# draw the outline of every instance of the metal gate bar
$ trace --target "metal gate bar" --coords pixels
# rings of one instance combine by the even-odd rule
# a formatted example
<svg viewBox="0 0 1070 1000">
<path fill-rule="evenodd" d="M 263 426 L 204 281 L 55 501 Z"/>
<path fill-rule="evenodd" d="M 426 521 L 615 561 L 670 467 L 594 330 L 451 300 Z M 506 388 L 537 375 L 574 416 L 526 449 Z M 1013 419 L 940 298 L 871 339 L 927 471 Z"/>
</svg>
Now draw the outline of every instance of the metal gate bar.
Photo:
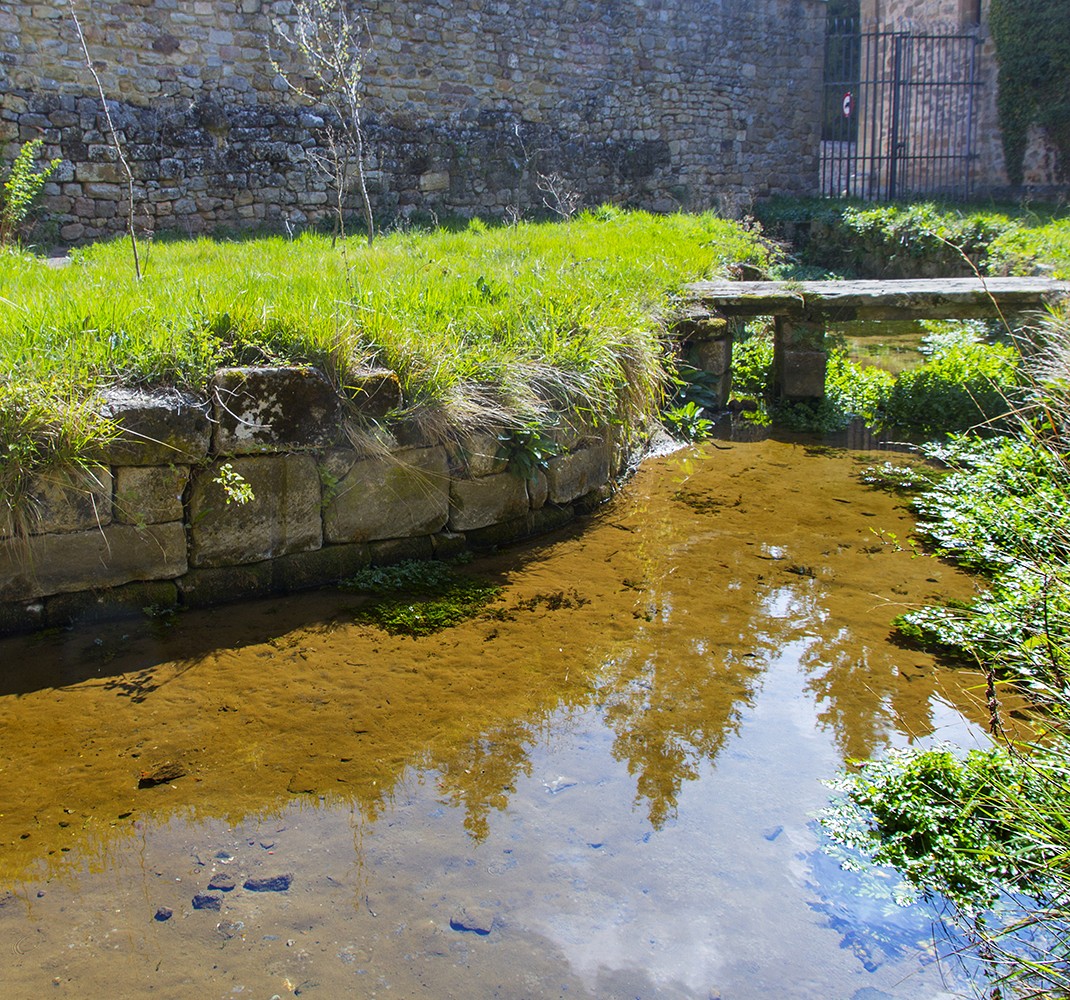
<svg viewBox="0 0 1070 1000">
<path fill-rule="evenodd" d="M 854 21 L 832 18 L 827 31 L 821 186 L 823 196 L 883 200 L 922 195 L 966 200 L 972 192 L 975 96 L 980 83 L 977 70 L 978 35 L 950 30 L 903 30 L 859 31 Z"/>
</svg>

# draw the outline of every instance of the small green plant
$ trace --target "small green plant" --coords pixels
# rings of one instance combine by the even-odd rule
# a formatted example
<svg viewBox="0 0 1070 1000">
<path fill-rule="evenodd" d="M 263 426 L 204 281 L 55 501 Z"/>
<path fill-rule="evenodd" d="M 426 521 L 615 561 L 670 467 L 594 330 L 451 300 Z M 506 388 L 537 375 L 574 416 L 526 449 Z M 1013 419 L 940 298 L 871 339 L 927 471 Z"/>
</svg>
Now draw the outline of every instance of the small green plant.
<svg viewBox="0 0 1070 1000">
<path fill-rule="evenodd" d="M 856 770 L 831 783 L 843 797 L 822 817 L 825 828 L 836 841 L 859 852 L 874 862 L 896 867 L 920 895 L 940 895 L 971 915 L 994 905 L 1001 891 L 1012 889 L 1042 897 L 1047 887 L 1033 846 L 1017 830 L 1013 813 L 1004 805 L 1007 788 L 1042 800 L 1061 799 L 1064 810 L 1070 804 L 1064 787 L 1047 788 L 1042 774 L 998 748 L 958 756 L 951 746 L 926 751 L 894 750 L 884 759 L 861 762 Z"/>
<path fill-rule="evenodd" d="M 219 465 L 216 476 L 211 480 L 222 488 L 227 506 L 232 503 L 243 505 L 255 499 L 254 493 L 249 483 L 233 467 L 230 462 Z"/>
<path fill-rule="evenodd" d="M 714 422 L 702 416 L 703 410 L 696 402 L 692 401 L 666 411 L 662 416 L 663 422 L 668 430 L 676 436 L 692 441 L 702 440 L 711 436 L 714 429 Z"/>
<path fill-rule="evenodd" d="M 774 353 L 772 334 L 769 330 L 748 325 L 744 338 L 735 342 L 732 349 L 732 383 L 733 393 L 749 396 L 765 396 L 771 391 Z"/>
<path fill-rule="evenodd" d="M 549 460 L 562 452 L 560 445 L 537 424 L 531 423 L 522 427 L 509 429 L 498 436 L 499 445 L 496 458 L 508 462 L 508 471 L 518 477 L 529 481 L 535 479 L 539 471 L 547 467 Z"/>
<path fill-rule="evenodd" d="M 40 170 L 34 169 L 43 145 L 43 139 L 35 138 L 22 145 L 12 165 L 10 173 L 3 186 L 3 197 L 0 209 L 0 245 L 8 245 L 17 241 L 20 229 L 49 177 L 61 163 L 61 159 L 52 159 Z"/>
</svg>

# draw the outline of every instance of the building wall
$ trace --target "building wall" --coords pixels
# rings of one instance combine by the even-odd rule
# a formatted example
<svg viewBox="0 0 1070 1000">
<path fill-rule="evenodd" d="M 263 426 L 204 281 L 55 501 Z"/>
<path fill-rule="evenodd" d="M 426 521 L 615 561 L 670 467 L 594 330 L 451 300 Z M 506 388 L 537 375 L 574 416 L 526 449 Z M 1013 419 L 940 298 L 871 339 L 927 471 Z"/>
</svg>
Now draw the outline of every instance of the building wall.
<svg viewBox="0 0 1070 1000">
<path fill-rule="evenodd" d="M 657 210 L 739 207 L 771 193 L 808 194 L 816 190 L 825 2 L 821 0 L 461 0 L 366 0 L 369 50 L 364 69 L 369 185 L 378 215 L 384 220 L 430 211 L 495 216 L 544 208 L 539 178 L 555 174 L 589 206 L 610 200 Z M 147 230 L 205 231 L 220 227 L 303 226 L 329 216 L 331 191 L 306 154 L 323 144 L 323 115 L 296 102 L 273 67 L 269 51 L 287 67 L 271 23 L 290 9 L 284 0 L 77 0 L 86 39 L 136 175 L 139 224 Z M 8 146 L 41 135 L 48 155 L 65 159 L 44 204 L 63 241 L 95 238 L 122 228 L 123 177 L 107 142 L 99 98 L 82 56 L 65 0 L 0 0 L 0 140 Z"/>
<path fill-rule="evenodd" d="M 978 52 L 978 63 L 981 86 L 979 90 L 974 143 L 977 155 L 973 189 L 979 192 L 998 192 L 1009 188 L 997 114 L 998 70 L 995 48 L 988 26 L 989 0 L 861 0 L 861 18 L 863 26 L 875 26 L 883 28 L 936 26 L 977 31 L 981 42 Z M 1026 187 L 1046 191 L 1065 187 L 1060 175 L 1055 149 L 1038 128 L 1033 128 L 1025 159 L 1024 183 Z"/>
</svg>

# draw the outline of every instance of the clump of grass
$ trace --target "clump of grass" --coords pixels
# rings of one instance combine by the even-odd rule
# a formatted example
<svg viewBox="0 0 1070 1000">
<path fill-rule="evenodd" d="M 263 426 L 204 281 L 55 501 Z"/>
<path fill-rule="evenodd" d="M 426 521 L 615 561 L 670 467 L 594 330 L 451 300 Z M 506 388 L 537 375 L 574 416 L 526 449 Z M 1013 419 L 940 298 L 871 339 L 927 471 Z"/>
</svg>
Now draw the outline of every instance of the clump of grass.
<svg viewBox="0 0 1070 1000">
<path fill-rule="evenodd" d="M 37 480 L 74 467 L 92 465 L 92 450 L 117 433 L 114 423 L 100 415 L 96 400 L 83 389 L 77 391 L 58 382 L 31 384 L 0 377 L 0 536 L 24 536 L 31 530 L 33 511 L 25 503 Z"/>
</svg>

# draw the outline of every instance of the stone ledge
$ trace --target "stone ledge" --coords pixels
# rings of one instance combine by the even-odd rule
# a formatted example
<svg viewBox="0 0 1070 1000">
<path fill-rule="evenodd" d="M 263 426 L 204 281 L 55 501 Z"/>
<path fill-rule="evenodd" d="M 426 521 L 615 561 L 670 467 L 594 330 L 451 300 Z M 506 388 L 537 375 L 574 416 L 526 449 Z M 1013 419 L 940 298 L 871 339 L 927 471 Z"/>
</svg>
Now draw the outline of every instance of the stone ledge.
<svg viewBox="0 0 1070 1000">
<path fill-rule="evenodd" d="M 188 464 L 200 461 L 207 457 L 211 436 L 211 427 L 207 414 L 207 401 L 174 391 L 150 393 L 136 390 L 114 389 L 105 393 L 102 415 L 114 421 L 119 427 L 118 437 L 98 447 L 99 460 L 114 466 L 152 466 L 176 463 Z"/>
</svg>

